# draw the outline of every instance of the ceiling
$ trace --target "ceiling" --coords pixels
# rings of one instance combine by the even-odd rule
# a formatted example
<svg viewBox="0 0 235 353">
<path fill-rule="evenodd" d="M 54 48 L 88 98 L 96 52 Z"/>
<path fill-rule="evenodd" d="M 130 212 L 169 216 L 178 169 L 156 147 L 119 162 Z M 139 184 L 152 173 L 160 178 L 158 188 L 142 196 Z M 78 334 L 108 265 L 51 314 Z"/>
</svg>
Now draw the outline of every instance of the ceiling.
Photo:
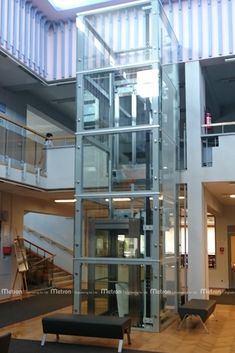
<svg viewBox="0 0 235 353">
<path fill-rule="evenodd" d="M 76 104 L 76 90 L 75 79 L 68 81 L 50 84 L 43 81 L 32 73 L 11 59 L 3 53 L 0 52 L 0 87 L 7 91 L 20 97 L 32 106 L 46 115 L 49 116 L 60 124 L 65 126 L 70 130 L 75 130 Z"/>
<path fill-rule="evenodd" d="M 235 198 L 230 198 L 229 196 L 230 194 L 234 194 L 235 196 L 235 181 L 230 181 L 232 182 L 208 182 L 204 183 L 205 188 L 223 205 L 228 206 L 235 206 Z"/>
<path fill-rule="evenodd" d="M 222 57 L 214 59 L 209 59 L 201 61 L 203 73 L 205 78 L 206 88 L 206 108 L 212 115 L 213 122 L 218 122 L 234 120 L 235 112 L 235 57 Z"/>
<path fill-rule="evenodd" d="M 16 196 L 23 197 L 27 197 L 32 198 L 43 201 L 47 201 L 47 206 L 51 205 L 55 206 L 54 200 L 59 199 L 73 199 L 74 197 L 74 191 L 73 189 L 69 190 L 46 190 L 39 188 L 35 187 L 31 187 L 24 184 L 18 184 L 14 182 L 10 182 L 7 180 L 0 179 L 0 191 L 8 193 L 13 194 Z M 64 208 L 69 209 L 69 210 L 74 209 L 74 203 L 62 203 L 60 204 L 56 204 L 60 209 L 64 210 Z"/>
<path fill-rule="evenodd" d="M 25 196 L 26 190 L 27 192 L 27 196 L 30 197 L 35 197 L 39 198 L 43 200 L 47 200 L 51 199 L 54 202 L 55 199 L 60 199 L 62 194 L 63 194 L 63 198 L 69 199 L 74 198 L 74 191 L 72 190 L 65 190 L 67 191 L 62 190 L 56 191 L 45 190 L 41 189 L 38 193 L 38 188 L 29 187 L 25 187 L 25 185 L 18 185 L 14 183 L 12 183 L 4 182 L 0 181 L 0 190 L 7 192 L 12 192 L 16 195 L 22 196 L 23 195 Z"/>
</svg>

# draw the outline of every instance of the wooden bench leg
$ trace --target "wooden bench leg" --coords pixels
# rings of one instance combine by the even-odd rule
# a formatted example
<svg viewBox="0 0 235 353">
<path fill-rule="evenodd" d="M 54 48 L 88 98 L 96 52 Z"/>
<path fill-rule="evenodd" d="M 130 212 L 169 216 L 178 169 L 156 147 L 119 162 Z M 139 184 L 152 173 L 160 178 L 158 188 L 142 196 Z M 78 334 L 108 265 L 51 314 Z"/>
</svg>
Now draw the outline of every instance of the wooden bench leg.
<svg viewBox="0 0 235 353">
<path fill-rule="evenodd" d="M 187 313 L 180 322 L 177 328 L 177 330 L 180 330 L 183 324 L 189 315 Z"/>
<path fill-rule="evenodd" d="M 131 344 L 130 331 L 127 332 L 128 345 L 130 345 Z"/>
<path fill-rule="evenodd" d="M 211 317 L 212 315 L 216 322 L 217 321 L 218 321 L 215 314 L 213 313 L 212 312 Z"/>
<path fill-rule="evenodd" d="M 41 346 L 44 346 L 46 339 L 47 334 L 44 333 L 41 341 Z"/>
<path fill-rule="evenodd" d="M 131 343 L 130 333 L 131 329 L 130 326 L 127 330 L 126 328 L 126 332 L 128 341 L 128 345 L 132 344 Z"/>
<path fill-rule="evenodd" d="M 121 339 L 119 340 L 118 349 L 118 353 L 121 353 L 122 351 L 123 343 L 123 339 Z"/>
<path fill-rule="evenodd" d="M 201 315 L 196 315 L 199 317 L 202 324 L 207 333 L 209 333 L 209 332 L 205 324 L 200 316 Z"/>
</svg>

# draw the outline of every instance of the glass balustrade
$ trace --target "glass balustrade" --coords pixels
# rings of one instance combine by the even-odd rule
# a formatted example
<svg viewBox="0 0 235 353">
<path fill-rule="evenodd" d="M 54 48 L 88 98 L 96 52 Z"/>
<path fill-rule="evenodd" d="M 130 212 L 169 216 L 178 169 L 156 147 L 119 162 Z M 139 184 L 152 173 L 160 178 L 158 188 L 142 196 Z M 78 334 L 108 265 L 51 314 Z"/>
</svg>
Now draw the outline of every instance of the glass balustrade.
<svg viewBox="0 0 235 353">
<path fill-rule="evenodd" d="M 44 142 L 44 135 L 37 133 L 30 129 L 10 120 L 6 117 L 0 115 L 0 163 L 9 167 L 22 170 L 26 172 L 35 173 L 42 169 L 45 162 L 45 156 L 46 152 Z M 55 148 L 67 146 L 74 146 L 75 142 L 74 135 L 53 138 L 53 147 Z"/>
</svg>

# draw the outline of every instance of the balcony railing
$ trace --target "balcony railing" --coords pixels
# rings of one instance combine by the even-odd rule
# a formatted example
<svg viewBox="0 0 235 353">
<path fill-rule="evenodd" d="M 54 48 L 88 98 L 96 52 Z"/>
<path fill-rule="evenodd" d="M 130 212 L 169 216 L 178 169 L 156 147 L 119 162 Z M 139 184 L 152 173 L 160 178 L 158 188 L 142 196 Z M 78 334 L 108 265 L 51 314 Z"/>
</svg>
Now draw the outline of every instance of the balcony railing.
<svg viewBox="0 0 235 353">
<path fill-rule="evenodd" d="M 213 158 L 212 149 L 219 146 L 219 136 L 230 135 L 234 135 L 235 133 L 235 121 L 230 121 L 232 122 L 227 122 L 208 124 L 202 124 L 201 127 L 201 132 L 202 154 L 202 166 L 207 167 L 211 167 L 213 164 Z"/>
<path fill-rule="evenodd" d="M 4 165 L 8 167 L 20 169 L 25 173 L 26 172 L 37 174 L 41 167 L 42 169 L 41 163 L 45 148 L 44 143 L 45 136 L 19 123 L 14 121 L 4 114 L 0 114 L 0 165 Z M 73 135 L 68 136 L 53 137 L 53 144 L 54 148 L 74 145 L 75 139 Z"/>
<path fill-rule="evenodd" d="M 207 135 L 216 135 L 233 134 L 235 133 L 235 122 L 233 121 L 231 122 L 227 122 L 208 124 L 202 124 L 201 127 L 202 129 L 201 134 L 202 136 Z"/>
</svg>

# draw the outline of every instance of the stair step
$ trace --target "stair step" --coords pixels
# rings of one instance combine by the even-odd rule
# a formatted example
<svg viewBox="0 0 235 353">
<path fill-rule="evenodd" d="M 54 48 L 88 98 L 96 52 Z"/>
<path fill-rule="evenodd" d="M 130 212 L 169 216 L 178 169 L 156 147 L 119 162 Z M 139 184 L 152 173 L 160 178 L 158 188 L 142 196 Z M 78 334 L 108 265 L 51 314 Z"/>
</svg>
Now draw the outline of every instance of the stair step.
<svg viewBox="0 0 235 353">
<path fill-rule="evenodd" d="M 51 267 L 49 262 L 47 263 L 48 267 L 47 267 L 51 274 L 53 271 L 53 285 L 60 288 L 65 287 L 72 287 L 73 285 L 73 275 L 67 272 L 62 269 L 51 263 Z M 29 268 L 33 268 L 32 274 L 33 273 L 37 273 L 37 271 L 44 271 L 45 269 L 46 262 L 42 262 L 37 265 L 37 263 L 43 260 L 43 257 L 38 254 L 31 252 L 33 251 L 28 251 L 27 253 L 27 257 L 29 265 Z"/>
<path fill-rule="evenodd" d="M 65 274 L 63 273 L 69 274 L 69 273 L 63 270 L 59 269 L 56 267 L 54 267 L 54 272 L 53 270 L 54 274 L 61 275 Z"/>
<path fill-rule="evenodd" d="M 65 275 L 63 276 L 58 276 L 60 277 L 56 276 L 58 277 L 53 276 L 53 281 L 55 282 L 56 281 L 67 280 L 71 280 L 74 278 L 70 275 Z"/>
<path fill-rule="evenodd" d="M 55 283 L 54 281 L 54 286 L 57 287 L 61 288 L 66 287 L 70 287 L 68 286 L 72 287 L 73 285 L 73 281 L 60 281 L 62 282 L 57 282 Z"/>
</svg>

